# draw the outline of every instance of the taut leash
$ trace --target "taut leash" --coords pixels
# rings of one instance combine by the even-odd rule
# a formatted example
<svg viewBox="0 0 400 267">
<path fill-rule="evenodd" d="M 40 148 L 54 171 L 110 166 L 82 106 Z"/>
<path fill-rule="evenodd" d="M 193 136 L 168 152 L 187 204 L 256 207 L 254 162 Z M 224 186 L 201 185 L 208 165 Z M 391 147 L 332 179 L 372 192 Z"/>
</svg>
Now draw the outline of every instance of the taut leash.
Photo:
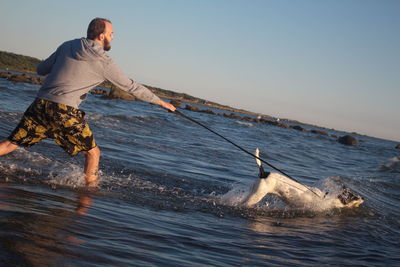
<svg viewBox="0 0 400 267">
<path fill-rule="evenodd" d="M 201 126 L 206 129 L 230 143 L 242 151 L 248 154 L 264 163 L 273 169 L 281 173 L 291 179 L 301 184 L 301 183 L 280 169 L 276 167 L 259 157 L 241 147 L 227 138 L 223 136 L 206 126 L 200 122 L 182 113 L 176 109 L 174 112 L 175 113 Z M 307 189 L 319 197 L 321 197 L 316 193 L 312 190 L 312 189 L 305 185 L 304 185 Z"/>
</svg>

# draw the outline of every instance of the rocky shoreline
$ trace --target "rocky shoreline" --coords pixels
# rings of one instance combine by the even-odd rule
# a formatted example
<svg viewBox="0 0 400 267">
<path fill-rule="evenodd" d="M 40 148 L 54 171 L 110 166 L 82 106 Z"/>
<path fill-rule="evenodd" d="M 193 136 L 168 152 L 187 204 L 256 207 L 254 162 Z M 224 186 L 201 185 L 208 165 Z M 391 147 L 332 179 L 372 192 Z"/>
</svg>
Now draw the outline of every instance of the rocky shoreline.
<svg viewBox="0 0 400 267">
<path fill-rule="evenodd" d="M 159 97 L 169 99 L 171 103 L 180 108 L 183 108 L 192 112 L 199 112 L 248 122 L 253 123 L 259 123 L 288 129 L 292 129 L 301 132 L 316 134 L 316 135 L 329 136 L 336 139 L 338 143 L 345 144 L 343 145 L 357 146 L 359 142 L 365 142 L 362 140 L 357 141 L 354 136 L 348 135 L 339 137 L 334 134 L 329 134 L 328 132 L 314 129 L 310 130 L 298 125 L 289 125 L 278 120 L 272 117 L 255 113 L 223 106 L 215 105 L 207 105 L 203 103 L 195 103 L 197 102 L 174 97 L 170 97 L 166 95 L 162 95 L 158 94 Z M 136 101 L 137 99 L 132 95 L 114 86 L 110 86 L 109 90 L 98 87 L 91 90 L 91 94 L 100 96 L 106 99 L 115 100 L 123 100 Z M 38 76 L 25 73 L 19 73 L 0 70 L 0 78 L 4 78 L 12 82 L 22 82 L 36 84 L 42 84 L 45 78 Z M 218 113 L 209 108 L 214 108 L 216 109 L 230 111 L 230 113 Z M 192 104 L 210 107 L 207 109 L 202 109 L 195 106 Z M 247 114 L 254 117 L 243 116 L 235 114 L 236 113 Z M 400 149 L 400 144 L 394 148 Z M 182 103 L 185 103 L 184 108 Z"/>
</svg>

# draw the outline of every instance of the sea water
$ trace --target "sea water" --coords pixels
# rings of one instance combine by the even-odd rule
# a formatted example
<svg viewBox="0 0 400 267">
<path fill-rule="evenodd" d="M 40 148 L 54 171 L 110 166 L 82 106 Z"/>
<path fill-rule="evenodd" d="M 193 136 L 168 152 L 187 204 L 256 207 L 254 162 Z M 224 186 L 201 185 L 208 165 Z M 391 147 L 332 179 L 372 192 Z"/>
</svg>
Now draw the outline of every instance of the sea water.
<svg viewBox="0 0 400 267">
<path fill-rule="evenodd" d="M 254 159 L 219 137 L 184 118 L 147 103 L 109 100 L 96 96 L 91 96 L 81 105 L 102 152 L 99 190 L 93 191 L 85 189 L 82 177 L 84 158 L 80 155 L 72 158 L 49 139 L 28 149 L 20 148 L 8 155 L 0 157 L 0 266 L 357 266 L 399 266 L 400 262 L 400 182 L 400 150 L 394 149 L 396 142 L 363 136 L 353 135 L 361 141 L 356 148 L 339 144 L 334 137 L 321 135 L 182 110 L 187 115 L 199 121 L 248 150 L 253 151 L 259 146 L 263 158 L 307 185 L 329 190 L 332 185 L 345 185 L 365 198 L 365 203 L 356 209 L 333 209 L 329 207 L 293 209 L 276 197 L 267 195 L 256 207 L 247 208 L 239 204 L 257 178 L 258 170 Z M 0 138 L 5 139 L 18 123 L 23 113 L 36 96 L 38 85 L 12 83 L 0 78 Z M 330 134 L 344 135 L 344 133 L 328 130 Z"/>
</svg>

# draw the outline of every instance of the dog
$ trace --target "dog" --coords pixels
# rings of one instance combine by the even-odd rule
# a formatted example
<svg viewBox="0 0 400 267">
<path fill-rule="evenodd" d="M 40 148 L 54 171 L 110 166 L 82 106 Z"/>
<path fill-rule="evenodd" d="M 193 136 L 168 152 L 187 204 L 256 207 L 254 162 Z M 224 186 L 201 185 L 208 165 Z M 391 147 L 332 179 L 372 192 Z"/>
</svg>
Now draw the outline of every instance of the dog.
<svg viewBox="0 0 400 267">
<path fill-rule="evenodd" d="M 255 155 L 257 164 L 259 168 L 259 179 L 252 185 L 248 194 L 241 203 L 249 207 L 255 205 L 263 199 L 268 194 L 273 194 L 279 196 L 287 205 L 294 207 L 312 207 L 323 203 L 323 207 L 341 208 L 348 207 L 346 208 L 357 207 L 363 203 L 364 199 L 350 190 L 349 188 L 342 186 L 339 191 L 335 193 L 323 192 L 318 188 L 306 186 L 283 175 L 276 173 L 265 172 L 259 159 L 259 149 L 257 148 Z"/>
</svg>

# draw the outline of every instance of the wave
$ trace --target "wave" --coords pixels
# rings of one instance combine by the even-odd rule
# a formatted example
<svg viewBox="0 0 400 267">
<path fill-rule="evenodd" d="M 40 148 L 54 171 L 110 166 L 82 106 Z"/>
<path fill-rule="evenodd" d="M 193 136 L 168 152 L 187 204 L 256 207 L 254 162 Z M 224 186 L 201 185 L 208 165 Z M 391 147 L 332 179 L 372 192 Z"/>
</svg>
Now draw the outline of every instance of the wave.
<svg viewBox="0 0 400 267">
<path fill-rule="evenodd" d="M 400 157 L 393 157 L 381 166 L 381 170 L 387 172 L 400 173 Z"/>
<path fill-rule="evenodd" d="M 241 125 L 249 127 L 253 127 L 255 125 L 249 122 L 237 121 L 235 122 Z"/>
</svg>

